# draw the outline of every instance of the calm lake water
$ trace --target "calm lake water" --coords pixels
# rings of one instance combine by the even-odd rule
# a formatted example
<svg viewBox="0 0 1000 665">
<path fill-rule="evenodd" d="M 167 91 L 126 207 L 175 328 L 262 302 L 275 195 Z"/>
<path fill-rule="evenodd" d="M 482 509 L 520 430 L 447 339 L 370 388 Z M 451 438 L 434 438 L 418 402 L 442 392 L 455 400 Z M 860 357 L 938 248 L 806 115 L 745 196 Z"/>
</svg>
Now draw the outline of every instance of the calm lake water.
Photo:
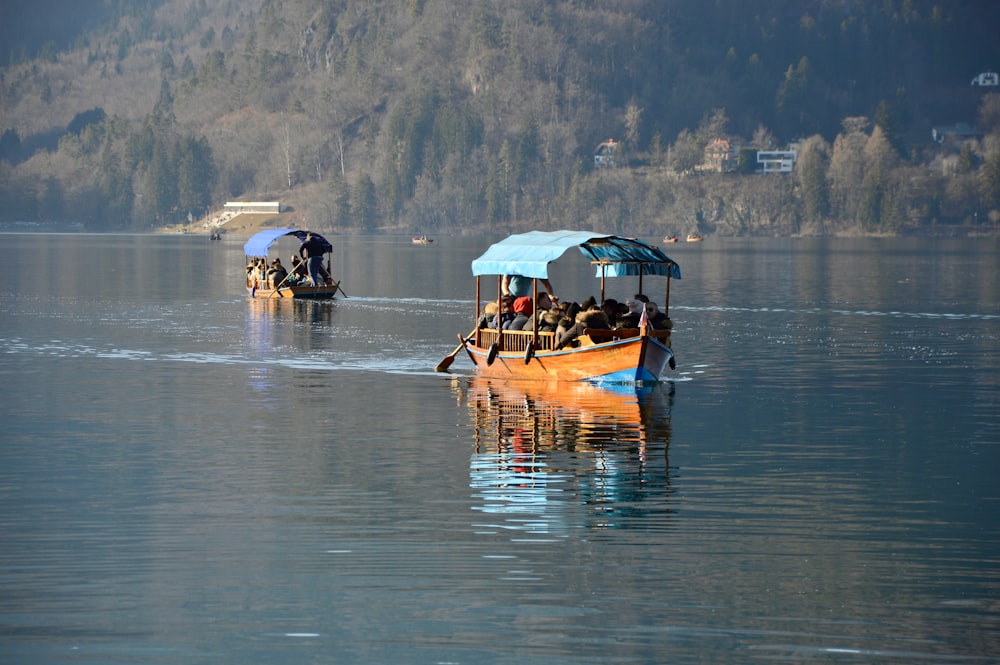
<svg viewBox="0 0 1000 665">
<path fill-rule="evenodd" d="M 474 664 L 687 663 L 998 663 L 1000 656 L 1000 245 L 997 240 L 722 240 L 665 247 L 684 272 L 670 290 L 677 369 L 666 383 L 638 391 L 477 381 L 468 358 L 458 357 L 449 375 L 432 371 L 471 326 L 475 293 L 469 263 L 497 238 L 440 238 L 431 246 L 412 246 L 407 238 L 335 237 L 335 273 L 349 296 L 332 303 L 252 302 L 242 290 L 244 238 L 0 234 L 0 360 L 3 425 L 0 435 L 0 663 L 367 663 Z M 564 301 L 599 292 L 588 265 L 570 260 L 556 264 L 554 286 Z M 607 295 L 621 299 L 635 291 L 634 281 L 616 280 Z M 660 284 L 644 289 L 663 304 Z"/>
</svg>

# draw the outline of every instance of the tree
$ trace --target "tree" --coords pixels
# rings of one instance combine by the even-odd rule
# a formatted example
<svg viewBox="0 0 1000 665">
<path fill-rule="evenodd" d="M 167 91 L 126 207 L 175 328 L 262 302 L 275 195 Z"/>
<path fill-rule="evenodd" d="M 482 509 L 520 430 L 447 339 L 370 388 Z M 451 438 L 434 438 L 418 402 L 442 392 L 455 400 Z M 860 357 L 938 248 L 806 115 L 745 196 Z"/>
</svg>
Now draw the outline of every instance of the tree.
<svg viewBox="0 0 1000 665">
<path fill-rule="evenodd" d="M 784 128 L 785 132 L 794 136 L 799 134 L 810 127 L 810 105 L 812 96 L 811 91 L 813 86 L 809 59 L 804 55 L 795 67 L 789 66 L 785 74 L 784 80 L 779 88 L 776 103 L 778 115 L 784 122 Z"/>
<path fill-rule="evenodd" d="M 186 137 L 180 144 L 177 162 L 177 184 L 178 206 L 180 212 L 201 215 L 211 204 L 211 193 L 214 187 L 215 173 L 211 148 L 205 138 Z"/>
<path fill-rule="evenodd" d="M 868 137 L 865 131 L 868 124 L 867 118 L 853 117 L 843 120 L 844 131 L 835 138 L 828 172 L 831 210 L 834 218 L 853 221 L 857 219 L 857 214 L 864 174 L 864 152 Z"/>
<path fill-rule="evenodd" d="M 351 207 L 357 227 L 366 232 L 372 232 L 376 226 L 376 191 L 375 184 L 367 173 L 361 173 L 358 178 L 357 184 L 352 188 L 351 195 L 352 200 Z"/>
<path fill-rule="evenodd" d="M 802 141 L 800 145 L 795 170 L 795 176 L 798 180 L 803 206 L 804 217 L 806 221 L 816 224 L 821 228 L 824 220 L 829 212 L 829 192 L 827 180 L 830 146 L 820 135 L 814 135 Z"/>
<path fill-rule="evenodd" d="M 640 137 L 640 123 L 643 110 L 633 99 L 626 108 L 624 117 L 625 123 L 625 141 L 628 148 L 629 152 L 633 153 L 638 150 Z"/>
<path fill-rule="evenodd" d="M 157 220 L 161 223 L 168 223 L 173 220 L 171 214 L 175 207 L 178 199 L 177 176 L 177 170 L 172 149 L 161 139 L 155 144 L 152 157 L 146 177 L 145 190 L 149 208 Z"/>
<path fill-rule="evenodd" d="M 897 160 L 897 156 L 890 143 L 880 127 L 876 127 L 866 142 L 863 152 L 864 162 L 864 175 L 862 185 L 862 195 L 857 218 L 860 227 L 867 230 L 878 228 L 895 228 L 900 222 L 898 193 L 894 185 L 892 177 L 893 168 Z"/>
<path fill-rule="evenodd" d="M 6 129 L 0 137 L 0 160 L 5 160 L 12 164 L 16 164 L 20 162 L 22 158 L 22 149 L 20 137 L 18 133 L 15 129 Z"/>
<path fill-rule="evenodd" d="M 989 134 L 1000 130 L 1000 94 L 992 93 L 983 96 L 978 113 L 978 129 L 988 135 Z"/>
<path fill-rule="evenodd" d="M 330 219 L 331 225 L 335 228 L 342 228 L 350 225 L 351 205 L 351 191 L 347 179 L 339 173 L 334 171 L 329 179 L 330 201 Z"/>
<path fill-rule="evenodd" d="M 1000 211 L 1000 150 L 995 150 L 988 154 L 980 170 L 980 194 L 984 205 L 991 211 Z"/>
<path fill-rule="evenodd" d="M 691 172 L 702 161 L 704 154 L 704 144 L 693 134 L 684 128 L 680 133 L 669 154 L 669 162 L 674 171 L 680 173 Z"/>
</svg>

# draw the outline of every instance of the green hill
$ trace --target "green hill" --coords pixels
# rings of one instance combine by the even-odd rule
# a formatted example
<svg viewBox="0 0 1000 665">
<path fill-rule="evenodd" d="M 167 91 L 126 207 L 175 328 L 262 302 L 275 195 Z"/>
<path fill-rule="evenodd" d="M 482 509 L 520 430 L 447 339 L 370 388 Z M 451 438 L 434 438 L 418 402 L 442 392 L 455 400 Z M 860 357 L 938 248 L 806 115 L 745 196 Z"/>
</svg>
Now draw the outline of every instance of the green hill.
<svg viewBox="0 0 1000 665">
<path fill-rule="evenodd" d="M 296 223 L 323 230 L 434 232 L 573 227 L 628 233 L 813 234 L 990 231 L 1000 218 L 1000 87 L 969 85 L 975 76 L 1000 68 L 1000 42 L 995 37 L 1000 3 L 905 0 L 863 4 L 849 0 L 468 0 L 163 0 L 153 1 L 46 0 L 32 4 L 4 1 L 0 79 L 0 220 L 81 221 L 90 229 L 151 229 L 203 218 L 231 200 L 279 200 L 289 205 Z M 759 175 L 758 151 L 796 151 L 791 174 Z M 607 139 L 614 139 L 614 167 L 596 167 L 594 153 Z M 960 123 L 970 126 L 967 134 L 944 132 Z"/>
</svg>

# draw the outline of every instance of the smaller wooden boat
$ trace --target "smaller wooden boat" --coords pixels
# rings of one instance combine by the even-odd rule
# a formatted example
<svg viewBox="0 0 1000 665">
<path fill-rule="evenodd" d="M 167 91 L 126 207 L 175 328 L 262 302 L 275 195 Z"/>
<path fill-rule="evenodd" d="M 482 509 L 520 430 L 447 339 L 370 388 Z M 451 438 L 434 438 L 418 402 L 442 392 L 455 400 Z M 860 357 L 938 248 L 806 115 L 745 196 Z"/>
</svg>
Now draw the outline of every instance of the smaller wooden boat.
<svg viewBox="0 0 1000 665">
<path fill-rule="evenodd" d="M 282 228 L 264 230 L 251 237 L 244 246 L 247 264 L 246 273 L 246 288 L 251 298 L 296 298 L 331 299 L 335 297 L 338 291 L 344 293 L 339 281 L 334 280 L 330 271 L 331 243 L 318 233 L 302 230 Z M 310 282 L 307 275 L 305 262 L 291 266 L 282 266 L 279 257 L 268 263 L 268 250 L 275 241 L 285 236 L 293 236 L 302 244 L 310 234 L 323 244 L 325 283 L 317 285 Z"/>
<path fill-rule="evenodd" d="M 664 243 L 676 243 L 679 241 L 678 236 L 674 235 L 672 236 L 665 236 L 663 240 Z"/>
<path fill-rule="evenodd" d="M 698 234 L 692 233 L 687 236 L 686 241 L 690 243 L 698 242 L 702 242 L 704 239 L 704 237 Z"/>
<path fill-rule="evenodd" d="M 424 245 L 429 244 L 434 242 L 434 240 L 429 238 L 425 235 L 420 236 L 415 236 L 410 239 L 413 244 Z"/>
</svg>

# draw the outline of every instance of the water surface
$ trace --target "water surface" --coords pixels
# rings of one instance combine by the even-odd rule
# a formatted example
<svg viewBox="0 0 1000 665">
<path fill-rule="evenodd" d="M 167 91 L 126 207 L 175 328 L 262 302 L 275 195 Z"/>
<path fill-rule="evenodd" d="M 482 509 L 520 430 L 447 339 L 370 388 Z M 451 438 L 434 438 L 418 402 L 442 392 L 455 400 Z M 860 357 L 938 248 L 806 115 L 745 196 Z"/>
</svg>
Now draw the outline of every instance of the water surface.
<svg viewBox="0 0 1000 665">
<path fill-rule="evenodd" d="M 332 303 L 250 302 L 242 290 L 242 238 L 213 243 L 200 236 L 0 235 L 6 278 L 0 286 L 0 365 L 4 424 L 0 443 L 0 661 L 15 663 L 751 663 L 990 663 L 1000 655 L 1000 486 L 1000 252 L 996 241 L 838 240 L 718 240 L 666 247 L 685 277 L 669 291 L 678 368 L 667 383 L 638 390 L 480 380 L 461 355 L 446 375 L 432 370 L 471 326 L 475 292 L 468 263 L 497 238 L 438 238 L 432 246 L 412 246 L 407 238 L 334 237 L 336 274 L 349 296 Z M 588 265 L 570 260 L 556 265 L 553 281 L 562 298 L 582 300 L 599 289 Z M 625 299 L 635 284 L 609 285 L 609 296 Z M 645 290 L 662 304 L 665 294 L 655 284 Z"/>
</svg>

